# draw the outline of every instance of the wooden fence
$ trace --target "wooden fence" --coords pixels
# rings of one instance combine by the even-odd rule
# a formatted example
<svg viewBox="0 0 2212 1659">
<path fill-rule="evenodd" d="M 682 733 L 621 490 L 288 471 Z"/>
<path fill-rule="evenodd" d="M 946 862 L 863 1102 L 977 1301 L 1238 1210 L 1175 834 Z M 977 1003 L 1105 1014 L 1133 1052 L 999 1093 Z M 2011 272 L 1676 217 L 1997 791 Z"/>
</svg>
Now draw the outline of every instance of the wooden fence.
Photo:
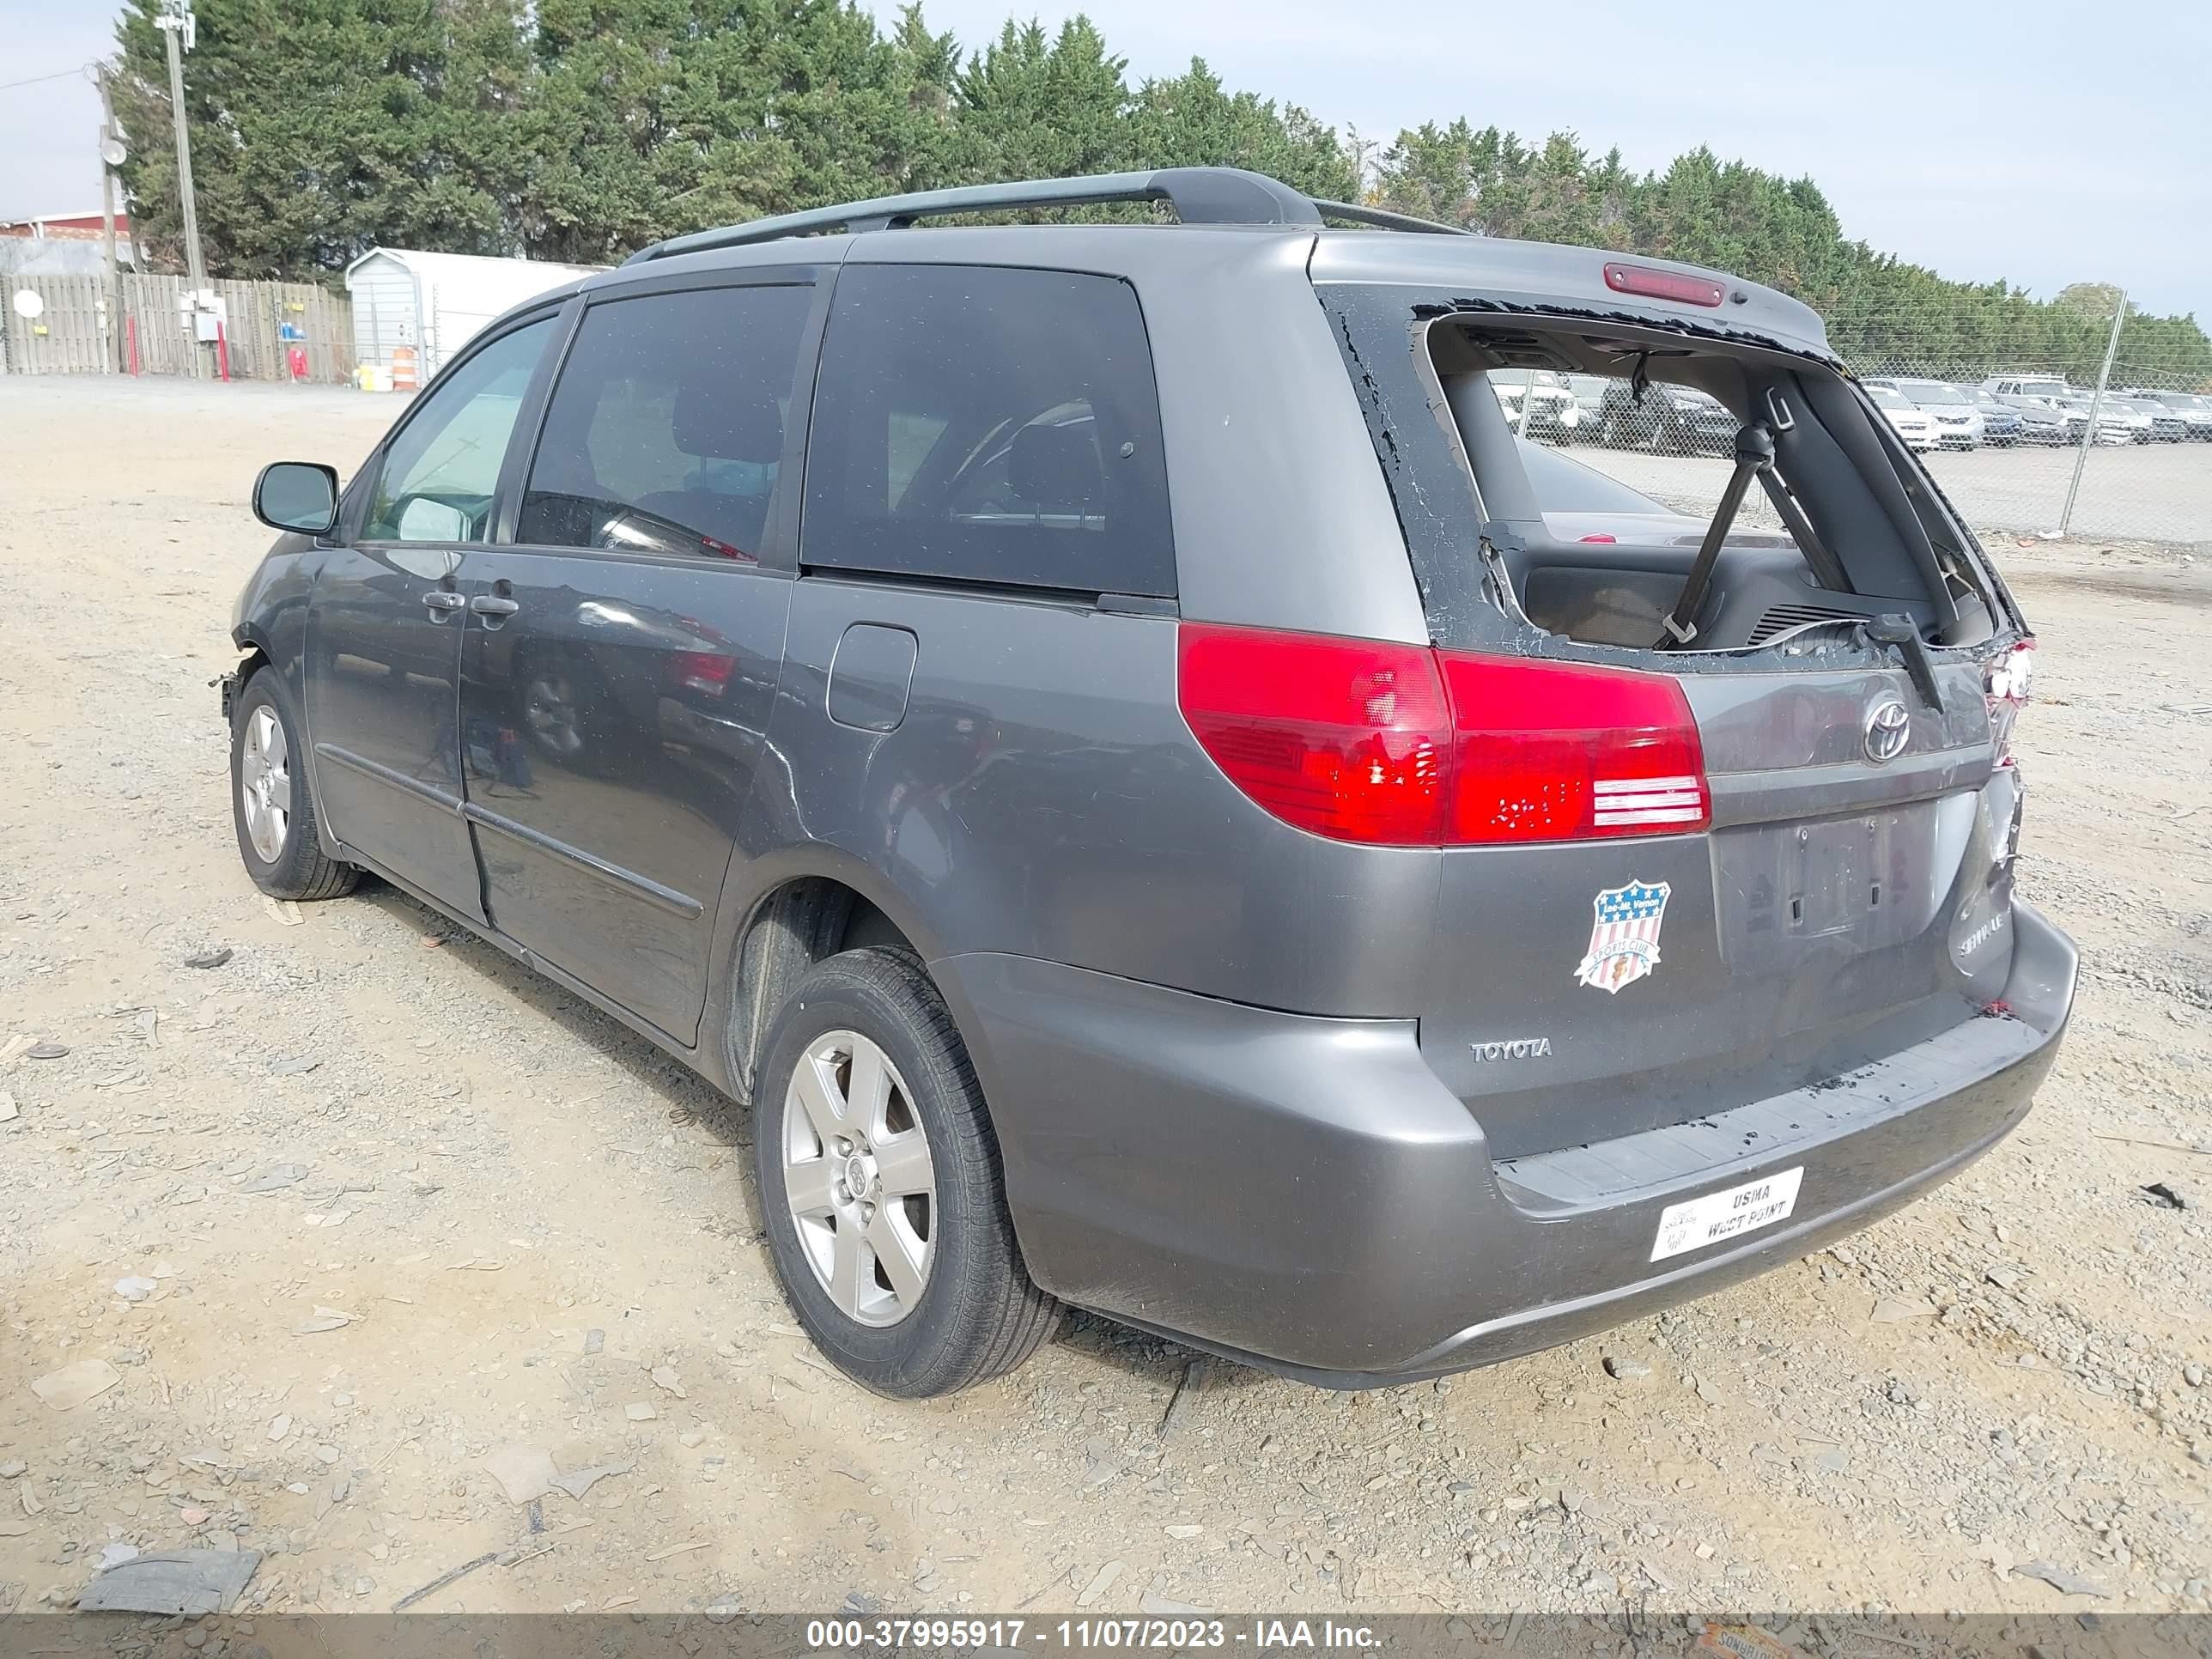
<svg viewBox="0 0 2212 1659">
<path fill-rule="evenodd" d="M 125 274 L 118 277 L 119 303 L 113 316 L 102 276 L 0 275 L 0 368 L 11 374 L 98 374 L 131 371 L 134 343 L 138 373 L 212 378 L 221 371 L 216 346 L 196 342 L 181 304 L 187 289 L 184 276 Z M 304 353 L 304 380 L 344 385 L 353 380 L 356 364 L 349 300 L 312 284 L 217 280 L 210 285 L 225 305 L 224 346 L 233 379 L 293 380 L 292 348 Z M 39 295 L 36 318 L 24 316 L 15 298 L 24 290 Z"/>
</svg>

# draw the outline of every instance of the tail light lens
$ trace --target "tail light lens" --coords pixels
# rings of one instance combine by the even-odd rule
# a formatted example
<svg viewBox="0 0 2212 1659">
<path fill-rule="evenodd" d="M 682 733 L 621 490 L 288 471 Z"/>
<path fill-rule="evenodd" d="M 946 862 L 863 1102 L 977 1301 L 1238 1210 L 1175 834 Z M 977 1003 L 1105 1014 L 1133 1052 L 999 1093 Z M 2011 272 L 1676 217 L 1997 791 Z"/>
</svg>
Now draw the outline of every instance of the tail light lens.
<svg viewBox="0 0 2212 1659">
<path fill-rule="evenodd" d="M 1186 623 L 1180 632 L 1179 701 L 1198 741 L 1242 791 L 1279 818 L 1333 839 L 1387 846 L 1508 843 L 1693 831 L 1710 824 L 1710 800 L 1697 729 L 1679 683 L 1665 675 L 1449 652 L 1388 643 Z"/>
<path fill-rule="evenodd" d="M 2035 657 L 2035 641 L 2031 637 L 2020 640 L 2010 649 L 1984 664 L 1984 690 L 1998 765 L 2006 767 L 2014 763 L 2010 744 L 2017 715 L 2030 696 Z"/>
<path fill-rule="evenodd" d="M 1443 815 L 1443 771 L 1451 740 L 1449 714 L 1434 654 L 1428 647 L 1189 624 L 1179 629 L 1179 699 L 1184 716 L 1204 749 L 1249 797 L 1285 822 L 1334 839 L 1376 844 L 1430 844 L 1439 840 Z"/>
<path fill-rule="evenodd" d="M 1446 839 L 1456 842 L 1525 842 L 1678 832 L 1704 829 L 1710 822 L 1710 805 L 1698 734 L 1681 688 L 1672 676 L 1463 653 L 1437 653 L 1455 717 L 1452 813 Z"/>
</svg>

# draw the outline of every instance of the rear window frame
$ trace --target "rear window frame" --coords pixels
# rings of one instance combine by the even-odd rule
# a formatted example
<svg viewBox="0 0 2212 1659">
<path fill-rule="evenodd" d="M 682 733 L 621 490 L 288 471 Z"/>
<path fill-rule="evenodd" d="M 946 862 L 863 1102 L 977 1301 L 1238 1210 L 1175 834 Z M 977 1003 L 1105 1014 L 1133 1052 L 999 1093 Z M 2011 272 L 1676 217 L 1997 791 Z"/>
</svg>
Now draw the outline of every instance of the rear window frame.
<svg viewBox="0 0 2212 1659">
<path fill-rule="evenodd" d="M 1607 316 L 1468 297 L 1466 290 L 1375 282 L 1317 282 L 1316 290 L 1358 398 L 1390 492 L 1435 643 L 1448 648 L 1492 650 L 1651 668 L 1651 652 L 1574 640 L 1536 627 L 1498 599 L 1496 580 L 1480 548 L 1494 517 L 1466 456 L 1429 359 L 1428 329 L 1455 318 L 1574 332 L 1614 330 L 1668 336 L 1680 348 L 1764 359 L 1800 372 L 1832 374 L 1866 412 L 1873 442 L 1899 474 L 1898 501 L 1883 504 L 1886 514 L 1916 510 L 1905 495 L 1917 493 L 1972 560 L 2000 614 L 1991 618 L 2000 635 L 2021 631 L 2020 614 L 1986 553 L 1835 356 L 1753 331 L 1657 317 Z M 1771 668 L 1757 651 L 1668 652 L 1663 666 L 1674 672 Z M 1820 647 L 1835 660 L 1886 661 L 1878 647 L 1838 641 Z M 1425 480 L 1455 479 L 1463 492 L 1434 489 Z M 1982 648 L 1930 642 L 1931 653 Z"/>
</svg>

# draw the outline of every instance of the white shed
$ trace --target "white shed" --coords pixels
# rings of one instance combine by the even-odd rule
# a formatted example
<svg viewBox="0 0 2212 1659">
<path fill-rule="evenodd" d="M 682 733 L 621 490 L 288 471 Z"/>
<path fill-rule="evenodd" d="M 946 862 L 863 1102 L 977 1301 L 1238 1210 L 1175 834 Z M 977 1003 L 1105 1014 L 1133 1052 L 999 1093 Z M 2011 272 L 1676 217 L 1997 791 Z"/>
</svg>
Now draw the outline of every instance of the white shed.
<svg viewBox="0 0 2212 1659">
<path fill-rule="evenodd" d="M 390 371 L 396 347 L 412 348 L 420 383 L 426 383 L 465 343 L 492 320 L 523 301 L 599 269 L 536 261 L 378 247 L 356 259 L 344 272 L 351 303 L 357 362 Z"/>
</svg>

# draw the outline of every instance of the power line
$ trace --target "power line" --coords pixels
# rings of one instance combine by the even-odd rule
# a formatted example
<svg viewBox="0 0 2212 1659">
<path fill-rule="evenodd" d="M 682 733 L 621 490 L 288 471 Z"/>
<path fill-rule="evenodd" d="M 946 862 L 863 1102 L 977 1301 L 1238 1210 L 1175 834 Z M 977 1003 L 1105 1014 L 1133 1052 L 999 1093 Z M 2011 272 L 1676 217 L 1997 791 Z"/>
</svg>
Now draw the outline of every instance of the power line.
<svg viewBox="0 0 2212 1659">
<path fill-rule="evenodd" d="M 87 64 L 60 71 L 0 84 L 0 92 L 86 74 L 94 65 Z"/>
</svg>

